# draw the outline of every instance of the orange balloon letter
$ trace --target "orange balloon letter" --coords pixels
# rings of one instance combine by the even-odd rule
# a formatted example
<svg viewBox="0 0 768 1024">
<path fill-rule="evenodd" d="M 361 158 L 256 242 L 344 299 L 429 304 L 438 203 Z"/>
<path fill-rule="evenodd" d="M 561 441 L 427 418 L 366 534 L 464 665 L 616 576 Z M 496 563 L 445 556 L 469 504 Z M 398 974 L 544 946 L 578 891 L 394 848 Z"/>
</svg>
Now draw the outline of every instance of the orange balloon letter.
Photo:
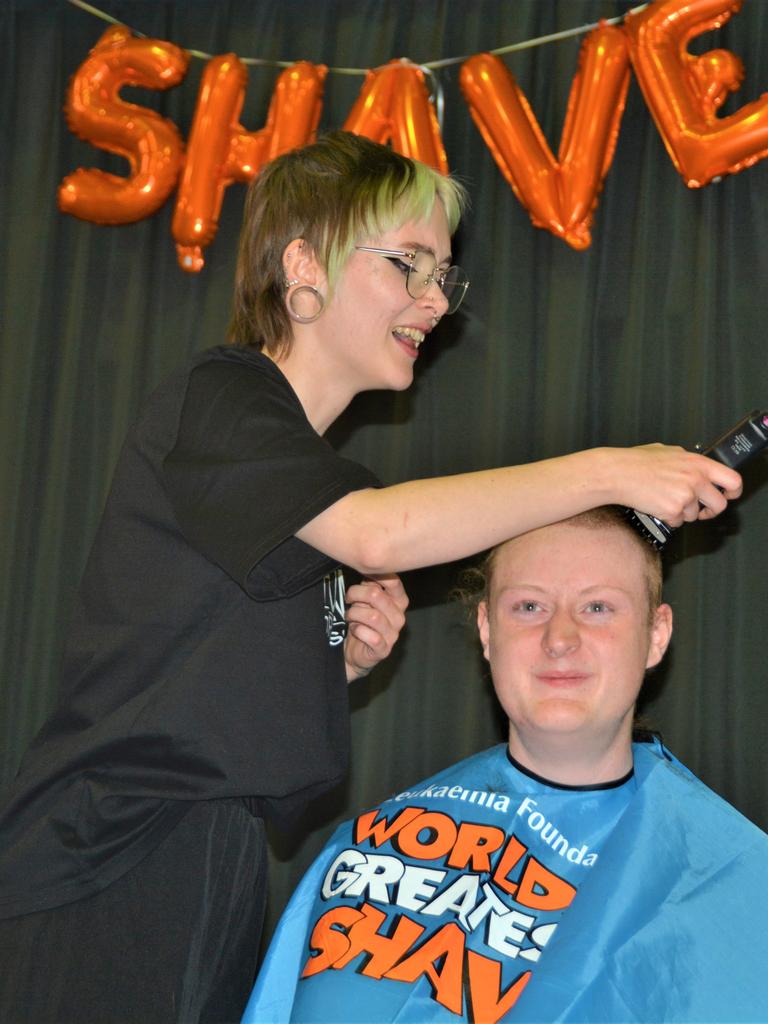
<svg viewBox="0 0 768 1024">
<path fill-rule="evenodd" d="M 390 140 L 396 152 L 429 165 L 443 174 L 448 174 L 448 163 L 435 110 L 429 99 L 422 70 L 406 61 L 392 60 L 387 66 L 367 73 L 363 88 L 344 125 L 344 129 L 383 144 Z"/>
<path fill-rule="evenodd" d="M 68 92 L 65 109 L 68 125 L 75 134 L 96 146 L 127 158 L 132 174 L 126 178 L 95 169 L 79 169 L 63 179 L 58 192 L 59 209 L 84 220 L 105 224 L 123 224 L 146 218 L 158 210 L 175 186 L 182 160 L 183 144 L 176 126 L 153 111 L 119 99 L 118 92 L 123 85 L 142 86 L 159 90 L 168 89 L 181 81 L 186 73 L 189 58 L 184 51 L 170 43 L 157 40 L 133 38 L 125 27 L 113 27 L 106 31 L 73 77 Z"/>
<path fill-rule="evenodd" d="M 189 140 L 186 160 L 172 224 L 180 265 L 186 270 L 197 273 L 204 265 L 202 250 L 215 237 L 224 191 L 234 181 L 249 182 L 264 164 L 279 155 L 311 141 L 321 112 L 323 84 L 327 71 L 326 66 L 300 62 L 280 73 L 271 101 L 265 128 L 249 133 L 238 122 L 243 103 L 248 74 L 245 66 L 234 53 L 213 58 L 207 65 L 201 83 Z"/>
<path fill-rule="evenodd" d="M 556 161 L 522 90 L 499 57 L 481 53 L 464 62 L 459 81 L 473 118 L 495 160 L 520 202 L 527 208 L 534 224 L 560 237 L 578 250 L 591 244 L 590 225 L 600 189 L 612 160 L 629 82 L 629 54 L 622 30 L 603 24 L 587 36 L 580 50 L 579 66 L 572 85 L 561 143 Z"/>
<path fill-rule="evenodd" d="M 625 19 L 625 29 L 630 43 L 632 63 L 643 93 L 672 161 L 689 187 L 698 187 L 725 173 L 736 173 L 768 155 L 768 97 L 749 103 L 732 115 L 719 119 L 717 112 L 728 92 L 738 90 L 743 77 L 742 63 L 735 55 L 725 50 L 717 50 L 695 57 L 686 51 L 691 37 L 719 27 L 741 8 L 741 0 L 665 0 Z"/>
</svg>

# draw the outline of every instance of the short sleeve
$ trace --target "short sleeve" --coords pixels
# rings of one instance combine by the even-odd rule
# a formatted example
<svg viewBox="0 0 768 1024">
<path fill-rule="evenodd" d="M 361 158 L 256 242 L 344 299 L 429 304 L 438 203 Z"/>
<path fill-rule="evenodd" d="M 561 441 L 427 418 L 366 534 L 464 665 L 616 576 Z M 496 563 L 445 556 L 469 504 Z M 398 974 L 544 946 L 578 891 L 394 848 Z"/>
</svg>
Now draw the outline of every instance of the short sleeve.
<svg viewBox="0 0 768 1024">
<path fill-rule="evenodd" d="M 212 359 L 192 369 L 180 416 L 176 443 L 163 462 L 165 485 L 179 526 L 187 541 L 257 598 L 285 596 L 315 581 L 332 567 L 334 561 L 294 537 L 297 530 L 350 491 L 379 485 L 377 478 L 365 468 L 342 457 L 312 428 L 294 391 L 277 367 L 260 353 L 243 353 L 242 357 Z"/>
</svg>

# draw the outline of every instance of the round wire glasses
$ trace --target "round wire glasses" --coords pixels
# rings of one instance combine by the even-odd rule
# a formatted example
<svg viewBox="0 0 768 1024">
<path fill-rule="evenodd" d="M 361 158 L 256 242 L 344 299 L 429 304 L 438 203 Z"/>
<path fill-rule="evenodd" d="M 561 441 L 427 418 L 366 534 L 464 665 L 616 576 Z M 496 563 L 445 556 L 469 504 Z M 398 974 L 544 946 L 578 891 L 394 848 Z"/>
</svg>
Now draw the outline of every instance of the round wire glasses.
<svg viewBox="0 0 768 1024">
<path fill-rule="evenodd" d="M 454 313 L 461 304 L 469 285 L 469 280 L 464 270 L 458 266 L 451 266 L 445 269 L 438 267 L 434 254 L 426 250 L 409 251 L 387 249 L 362 245 L 357 245 L 357 250 L 379 255 L 387 259 L 400 269 L 406 276 L 405 284 L 408 294 L 414 299 L 421 299 L 433 281 L 438 285 L 448 302 L 447 314 Z"/>
</svg>

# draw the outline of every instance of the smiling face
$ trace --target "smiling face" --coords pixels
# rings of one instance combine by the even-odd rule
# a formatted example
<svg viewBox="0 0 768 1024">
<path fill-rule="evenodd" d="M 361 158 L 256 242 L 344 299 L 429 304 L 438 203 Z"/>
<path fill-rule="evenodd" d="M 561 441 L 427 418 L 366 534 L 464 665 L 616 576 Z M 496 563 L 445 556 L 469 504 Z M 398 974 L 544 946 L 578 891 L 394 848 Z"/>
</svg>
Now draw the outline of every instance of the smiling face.
<svg viewBox="0 0 768 1024">
<path fill-rule="evenodd" d="M 377 254 L 355 250 L 344 267 L 327 306 L 317 325 L 324 338 L 324 354 L 335 361 L 335 372 L 347 382 L 352 393 L 379 388 L 403 390 L 411 384 L 419 347 L 447 308 L 447 300 L 436 283 L 432 282 L 420 299 L 412 299 L 406 288 L 406 267 Z M 440 266 L 447 268 L 451 261 L 450 237 L 446 215 L 441 202 L 436 199 L 429 219 L 406 222 L 378 237 L 361 240 L 360 244 L 384 249 L 415 251 L 423 250 L 432 253 Z"/>
<path fill-rule="evenodd" d="M 647 562 L 638 540 L 617 526 L 587 526 L 574 521 L 547 526 L 510 541 L 497 552 L 493 565 L 489 599 L 478 607 L 478 627 L 485 657 L 489 660 L 496 694 L 510 721 L 510 752 L 523 764 L 551 779 L 558 764 L 582 764 L 580 784 L 617 777 L 631 766 L 631 730 L 635 705 L 646 670 L 661 661 L 671 635 L 671 610 L 664 604 L 651 611 L 648 606 Z M 583 764 L 597 765 L 602 778 L 590 779 L 583 776 Z"/>
</svg>

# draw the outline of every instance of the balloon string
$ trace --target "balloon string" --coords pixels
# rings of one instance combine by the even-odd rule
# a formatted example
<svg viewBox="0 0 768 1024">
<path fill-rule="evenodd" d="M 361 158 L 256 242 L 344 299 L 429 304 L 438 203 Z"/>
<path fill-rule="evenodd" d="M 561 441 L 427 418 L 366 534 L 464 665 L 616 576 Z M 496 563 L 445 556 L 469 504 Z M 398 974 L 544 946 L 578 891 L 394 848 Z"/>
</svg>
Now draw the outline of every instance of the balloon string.
<svg viewBox="0 0 768 1024">
<path fill-rule="evenodd" d="M 515 43 L 485 51 L 493 55 L 500 56 L 510 53 L 524 50 L 588 33 L 604 24 L 613 25 L 622 23 L 627 16 L 638 12 L 647 7 L 649 3 L 643 3 L 632 8 L 624 14 L 610 19 L 604 19 L 599 22 L 587 24 L 573 28 Z M 469 59 L 473 54 L 429 62 L 428 67 L 434 69 L 462 63 Z"/>
<path fill-rule="evenodd" d="M 539 46 L 588 33 L 602 24 L 619 24 L 629 15 L 641 11 L 649 4 L 644 3 L 630 9 L 626 14 L 573 28 L 485 51 L 498 56 Z M 448 58 L 415 64 L 430 77 L 433 97 L 438 108 L 438 117 L 442 125 L 442 88 L 436 77 L 431 74 L 434 70 L 462 63 L 469 59 L 470 55 Z M 68 0 L 69 3 L 109 23 L 126 27 L 136 36 L 146 38 L 146 34 L 138 31 L 83 0 Z M 252 57 L 241 57 L 237 58 L 246 65 L 286 68 L 292 67 L 296 62 Z M 376 68 L 328 67 L 328 73 L 351 75 L 365 75 Z M 205 60 L 211 60 L 213 55 L 203 51 L 184 48 L 191 56 Z M 404 58 L 403 63 L 413 63 Z M 381 67 L 392 66 L 386 64 Z"/>
<path fill-rule="evenodd" d="M 103 11 L 81 0 L 68 0 L 72 5 L 76 6 L 108 23 L 127 27 L 124 23 Z M 145 34 L 131 28 L 131 30 L 134 34 L 143 38 L 146 38 Z"/>
</svg>

